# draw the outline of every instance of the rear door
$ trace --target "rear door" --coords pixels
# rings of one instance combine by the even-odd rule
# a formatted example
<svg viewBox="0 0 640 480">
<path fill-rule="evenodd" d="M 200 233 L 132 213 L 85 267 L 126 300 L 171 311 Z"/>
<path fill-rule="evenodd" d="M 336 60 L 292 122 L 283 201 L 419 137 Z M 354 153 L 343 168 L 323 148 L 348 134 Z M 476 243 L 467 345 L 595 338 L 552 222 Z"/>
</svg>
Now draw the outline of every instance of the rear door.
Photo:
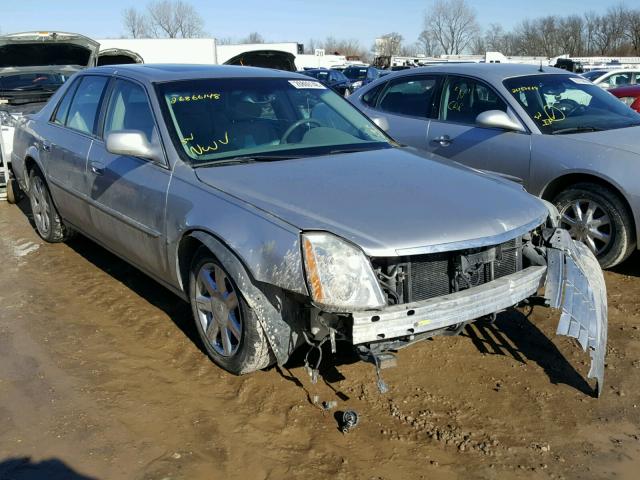
<svg viewBox="0 0 640 480">
<path fill-rule="evenodd" d="M 402 76 L 388 82 L 377 91 L 371 91 L 362 96 L 362 100 L 366 106 L 366 114 L 371 118 L 393 138 L 403 144 L 422 149 L 427 148 L 427 134 L 430 118 L 434 115 L 440 82 L 440 77 L 436 75 L 413 75 L 409 76 Z"/>
<path fill-rule="evenodd" d="M 87 173 L 91 212 L 95 235 L 109 247 L 139 267 L 151 273 L 162 274 L 167 268 L 164 240 L 164 217 L 166 197 L 171 174 L 165 158 L 152 160 L 130 156 L 116 155 L 106 151 L 105 137 L 110 133 L 125 130 L 135 130 L 144 133 L 149 143 L 159 145 L 160 141 L 155 119 L 146 90 L 140 83 L 122 79 L 115 79 L 110 89 L 103 121 L 102 136 L 94 142 L 91 148 Z"/>
<path fill-rule="evenodd" d="M 517 116 L 508 107 L 506 102 L 486 83 L 474 78 L 458 76 L 448 76 L 442 88 L 437 117 L 430 123 L 427 142 L 427 150 L 447 158 L 478 169 L 494 172 L 527 186 L 530 163 L 530 133 L 507 131 L 501 129 L 485 128 L 475 125 L 476 118 L 480 113 L 490 110 L 500 110 L 506 112 L 514 119 L 518 121 Z"/>
<path fill-rule="evenodd" d="M 75 80 L 61 100 L 49 122 L 42 131 L 43 137 L 40 147 L 44 162 L 46 174 L 53 198 L 62 217 L 69 222 L 83 230 L 89 227 L 90 221 L 86 199 L 86 166 L 88 154 L 96 134 L 98 115 L 108 80 L 107 76 L 85 75 Z"/>
</svg>

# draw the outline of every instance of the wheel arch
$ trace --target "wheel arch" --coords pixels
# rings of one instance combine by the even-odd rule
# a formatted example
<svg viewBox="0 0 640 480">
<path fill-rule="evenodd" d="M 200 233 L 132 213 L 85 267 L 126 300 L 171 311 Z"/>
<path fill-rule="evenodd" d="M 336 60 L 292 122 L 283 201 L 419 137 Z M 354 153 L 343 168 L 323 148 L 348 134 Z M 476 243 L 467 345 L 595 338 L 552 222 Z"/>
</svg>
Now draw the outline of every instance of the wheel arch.
<svg viewBox="0 0 640 480">
<path fill-rule="evenodd" d="M 552 202 L 560 193 L 573 185 L 580 183 L 594 183 L 610 190 L 617 195 L 624 205 L 633 223 L 633 230 L 636 240 L 640 235 L 638 228 L 640 224 L 640 218 L 638 218 L 633 210 L 629 201 L 624 194 L 622 189 L 613 181 L 591 173 L 575 172 L 566 174 L 551 181 L 545 186 L 540 195 L 542 199 Z"/>
<path fill-rule="evenodd" d="M 176 260 L 182 290 L 189 296 L 189 284 L 190 266 L 196 251 L 202 246 L 206 247 L 232 277 L 248 305 L 254 312 L 266 336 L 279 365 L 286 363 L 290 354 L 297 343 L 299 335 L 294 325 L 287 324 L 283 316 L 285 299 L 280 288 L 268 288 L 256 286 L 250 271 L 241 260 L 239 256 L 224 242 L 208 231 L 193 229 L 184 233 L 178 245 Z"/>
</svg>

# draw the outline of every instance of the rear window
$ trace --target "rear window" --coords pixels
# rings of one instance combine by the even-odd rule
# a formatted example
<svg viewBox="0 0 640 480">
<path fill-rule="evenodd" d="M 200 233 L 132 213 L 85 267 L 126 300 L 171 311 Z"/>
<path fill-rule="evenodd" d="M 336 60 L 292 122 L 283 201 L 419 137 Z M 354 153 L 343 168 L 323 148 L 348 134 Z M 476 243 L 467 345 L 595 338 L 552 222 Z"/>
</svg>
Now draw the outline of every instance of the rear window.
<svg viewBox="0 0 640 480">
<path fill-rule="evenodd" d="M 96 129 L 96 122 L 100 104 L 108 78 L 100 76 L 84 76 L 75 94 L 68 113 L 66 123 L 68 127 L 81 132 L 91 134 L 95 133 Z"/>
</svg>

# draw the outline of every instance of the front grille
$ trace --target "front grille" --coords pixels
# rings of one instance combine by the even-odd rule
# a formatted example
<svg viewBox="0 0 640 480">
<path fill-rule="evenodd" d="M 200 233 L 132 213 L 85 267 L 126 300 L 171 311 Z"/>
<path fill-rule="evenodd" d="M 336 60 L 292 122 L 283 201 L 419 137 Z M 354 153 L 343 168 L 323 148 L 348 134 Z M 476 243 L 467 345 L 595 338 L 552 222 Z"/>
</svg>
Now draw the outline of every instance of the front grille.
<svg viewBox="0 0 640 480">
<path fill-rule="evenodd" d="M 481 285 L 497 278 L 512 274 L 522 269 L 522 241 L 520 237 L 499 245 L 470 250 L 457 251 L 395 258 L 373 258 L 372 263 L 390 305 L 425 300 Z"/>
</svg>

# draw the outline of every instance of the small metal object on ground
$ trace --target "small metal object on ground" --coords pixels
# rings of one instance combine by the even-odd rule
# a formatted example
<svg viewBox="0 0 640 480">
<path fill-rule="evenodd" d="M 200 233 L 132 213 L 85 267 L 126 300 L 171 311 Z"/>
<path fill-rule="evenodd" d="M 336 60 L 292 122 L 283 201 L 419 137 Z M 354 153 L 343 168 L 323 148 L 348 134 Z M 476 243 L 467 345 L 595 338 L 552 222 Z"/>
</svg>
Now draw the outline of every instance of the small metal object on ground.
<svg viewBox="0 0 640 480">
<path fill-rule="evenodd" d="M 342 418 L 341 430 L 343 434 L 347 433 L 353 429 L 358 423 L 359 418 L 357 412 L 350 410 L 344 412 Z"/>
</svg>

